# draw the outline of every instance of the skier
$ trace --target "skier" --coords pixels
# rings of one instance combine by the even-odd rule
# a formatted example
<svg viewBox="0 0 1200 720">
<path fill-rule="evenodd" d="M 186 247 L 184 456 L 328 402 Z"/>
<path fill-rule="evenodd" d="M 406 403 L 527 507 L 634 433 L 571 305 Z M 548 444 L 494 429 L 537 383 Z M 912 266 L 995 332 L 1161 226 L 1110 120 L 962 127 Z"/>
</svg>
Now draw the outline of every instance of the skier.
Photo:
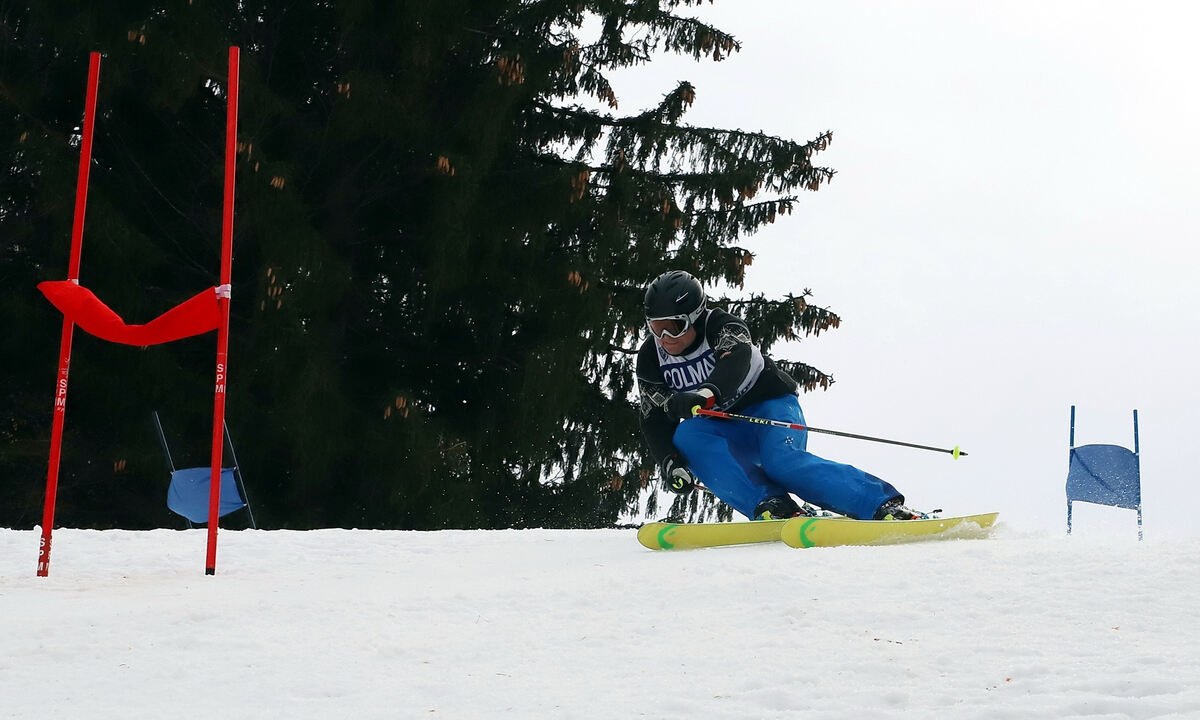
<svg viewBox="0 0 1200 720">
<path fill-rule="evenodd" d="M 667 487 L 680 495 L 691 492 L 699 480 L 718 498 L 752 520 L 784 518 L 813 513 L 807 501 L 802 509 L 789 492 L 828 510 L 856 519 L 904 520 L 928 517 L 904 505 L 904 496 L 890 484 L 855 467 L 826 460 L 806 451 L 807 432 L 693 415 L 694 406 L 804 424 L 797 394 L 798 384 L 753 343 L 746 323 L 722 309 L 706 309 L 706 296 L 700 283 L 687 272 L 675 270 L 662 274 L 648 286 L 643 302 L 649 335 L 639 350 L 635 372 L 640 396 L 642 431 Z"/>
</svg>

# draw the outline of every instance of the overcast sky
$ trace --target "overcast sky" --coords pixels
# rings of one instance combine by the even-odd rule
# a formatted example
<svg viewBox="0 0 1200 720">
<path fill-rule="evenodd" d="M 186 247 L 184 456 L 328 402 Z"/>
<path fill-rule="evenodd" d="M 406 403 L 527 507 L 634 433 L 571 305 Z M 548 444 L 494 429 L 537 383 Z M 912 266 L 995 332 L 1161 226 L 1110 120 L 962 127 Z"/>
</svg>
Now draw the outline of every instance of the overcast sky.
<svg viewBox="0 0 1200 720">
<path fill-rule="evenodd" d="M 1032 2 L 719 0 L 695 12 L 740 40 L 743 49 L 721 64 L 669 58 L 617 79 L 621 113 L 640 111 L 685 78 L 698 87 L 689 123 L 758 130 L 804 141 L 832 129 L 834 144 L 816 160 L 838 171 L 830 186 L 803 196 L 796 212 L 743 243 L 757 255 L 745 289 L 777 296 L 811 287 L 815 302 L 843 316 L 840 330 L 775 349 L 775 355 L 812 364 L 835 375 L 833 389 L 801 397 L 808 422 L 814 426 L 966 449 L 967 459 L 814 435 L 808 449 L 888 478 L 918 507 L 967 512 L 999 510 L 1014 528 L 1064 528 L 1069 408 L 1078 405 L 1076 443 L 1110 442 L 1132 447 L 1132 409 L 1139 410 L 1146 537 L 1199 533 L 1200 477 L 1189 455 L 1200 431 L 1198 252 L 1200 180 L 1193 165 L 1200 154 L 1200 49 L 1192 37 L 1200 12 L 1186 2 Z M 1076 507 L 1077 530 L 1101 527 L 1135 535 L 1133 512 Z"/>
</svg>

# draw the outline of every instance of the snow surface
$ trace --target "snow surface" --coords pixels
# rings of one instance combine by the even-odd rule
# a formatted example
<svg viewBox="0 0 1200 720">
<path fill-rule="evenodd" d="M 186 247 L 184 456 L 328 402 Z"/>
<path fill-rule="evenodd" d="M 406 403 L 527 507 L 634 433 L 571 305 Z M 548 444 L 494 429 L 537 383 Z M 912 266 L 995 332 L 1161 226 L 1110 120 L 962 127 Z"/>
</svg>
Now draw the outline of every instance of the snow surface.
<svg viewBox="0 0 1200 720">
<path fill-rule="evenodd" d="M 57 531 L 49 578 L 35 578 L 38 532 L 0 529 L 0 718 L 492 718 L 1200 718 L 1200 539 L 1137 541 L 1130 523 L 1122 536 L 1048 535 L 1011 528 L 1002 521 L 993 537 L 888 547 L 795 550 L 776 544 L 667 553 L 642 549 L 632 530 L 388 531 L 221 531 L 217 576 L 203 575 L 205 531 Z"/>
</svg>

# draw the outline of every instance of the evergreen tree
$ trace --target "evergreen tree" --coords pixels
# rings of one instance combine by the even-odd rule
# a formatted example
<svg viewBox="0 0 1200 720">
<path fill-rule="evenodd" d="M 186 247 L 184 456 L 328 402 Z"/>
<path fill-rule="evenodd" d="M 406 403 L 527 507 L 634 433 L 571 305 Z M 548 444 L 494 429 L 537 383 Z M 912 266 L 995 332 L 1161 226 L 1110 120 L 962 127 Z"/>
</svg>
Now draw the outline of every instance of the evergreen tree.
<svg viewBox="0 0 1200 720">
<path fill-rule="evenodd" d="M 609 75 L 668 51 L 716 61 L 739 49 L 734 37 L 680 12 L 697 0 L 345 2 L 306 4 L 261 0 L 235 3 L 125 3 L 118 9 L 81 4 L 6 6 L 1 12 L 0 122 L 11 156 L 0 207 L 3 256 L 4 385 L 15 416 L 3 430 L 3 472 L 19 480 L 0 508 L 0 523 L 30 525 L 39 518 L 59 317 L 32 290 L 39 279 L 61 279 L 66 261 L 86 52 L 105 52 L 82 280 L 131 323 L 143 321 L 215 281 L 218 265 L 226 46 L 242 46 L 242 92 L 228 416 L 260 524 L 272 527 L 354 526 L 411 528 L 607 525 L 644 498 L 657 481 L 644 457 L 633 398 L 633 353 L 643 328 L 641 288 L 665 268 L 686 268 L 707 284 L 742 287 L 753 255 L 738 243 L 755 230 L 792 211 L 797 191 L 818 189 L 833 173 L 811 162 L 831 139 L 826 132 L 807 142 L 683 123 L 696 89 L 682 82 L 646 111 L 622 116 Z M 211 409 L 212 337 L 141 350 L 78 338 L 69 399 L 59 518 L 64 524 L 146 526 L 172 522 L 160 508 L 165 475 L 148 412 L 162 408 L 180 464 L 205 464 Z M 724 301 L 747 319 L 761 347 L 837 326 L 838 316 L 808 303 L 806 291 L 773 301 L 758 295 Z M 808 388 L 829 384 L 829 377 L 811 367 L 788 366 Z"/>
</svg>

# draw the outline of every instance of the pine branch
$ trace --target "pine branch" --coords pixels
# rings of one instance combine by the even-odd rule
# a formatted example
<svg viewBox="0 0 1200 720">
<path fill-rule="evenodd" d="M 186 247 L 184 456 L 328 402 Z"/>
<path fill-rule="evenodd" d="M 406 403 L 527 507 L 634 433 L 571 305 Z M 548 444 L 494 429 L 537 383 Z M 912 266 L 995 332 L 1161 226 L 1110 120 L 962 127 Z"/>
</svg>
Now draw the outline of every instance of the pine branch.
<svg viewBox="0 0 1200 720">
<path fill-rule="evenodd" d="M 690 54 L 696 61 L 710 55 L 714 61 L 719 61 L 733 52 L 740 50 L 740 44 L 730 35 L 695 18 L 679 17 L 666 10 L 655 0 L 636 0 L 632 2 L 609 1 L 586 3 L 585 7 L 606 20 L 602 28 L 600 39 L 584 51 L 592 55 L 595 62 L 616 67 L 623 67 L 648 62 L 654 53 L 661 50 L 675 54 Z M 624 41 L 625 32 L 629 26 L 644 28 L 647 32 L 646 36 L 633 42 Z"/>
<path fill-rule="evenodd" d="M 670 183 L 686 183 L 720 173 L 743 173 L 745 181 L 738 191 L 751 195 L 763 187 L 780 193 L 794 186 L 814 190 L 833 179 L 834 170 L 811 165 L 811 155 L 827 148 L 832 139 L 832 133 L 828 131 L 803 144 L 762 133 L 675 124 L 695 92 L 688 83 L 682 83 L 655 108 L 636 116 L 619 118 L 576 107 L 559 107 L 545 101 L 533 101 L 534 114 L 526 120 L 540 144 L 574 142 L 581 143 L 575 159 L 583 162 L 601 135 L 608 131 L 606 162 L 589 165 L 592 172 L 613 174 L 635 172 Z M 670 168 L 660 168 L 671 157 Z"/>
</svg>

